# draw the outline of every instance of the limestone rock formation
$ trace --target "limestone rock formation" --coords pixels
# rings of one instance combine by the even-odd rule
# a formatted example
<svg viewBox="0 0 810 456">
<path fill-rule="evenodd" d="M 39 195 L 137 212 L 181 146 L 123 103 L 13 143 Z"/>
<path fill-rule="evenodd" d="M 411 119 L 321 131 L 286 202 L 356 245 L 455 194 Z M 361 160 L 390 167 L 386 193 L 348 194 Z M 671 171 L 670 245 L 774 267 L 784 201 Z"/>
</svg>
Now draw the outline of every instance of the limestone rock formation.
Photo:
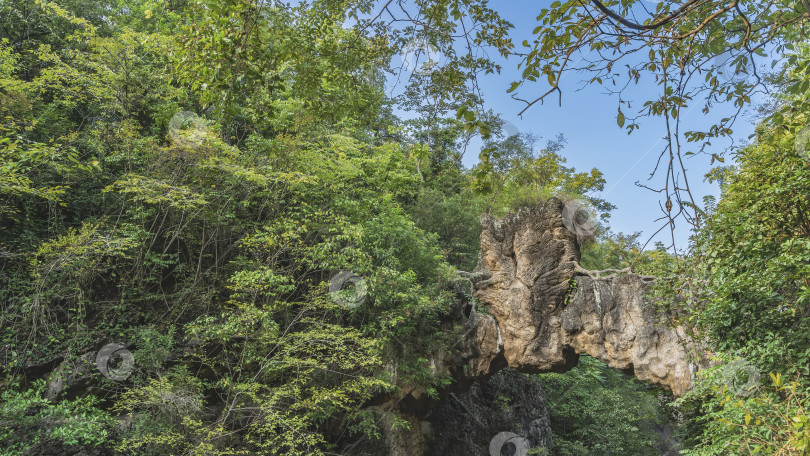
<svg viewBox="0 0 810 456">
<path fill-rule="evenodd" d="M 382 420 L 383 438 L 375 454 L 401 455 L 410 454 L 432 455 L 493 454 L 488 446 L 500 432 L 512 432 L 533 448 L 551 448 L 552 442 L 548 413 L 538 383 L 529 381 L 517 373 L 564 372 L 577 365 L 579 354 L 586 353 L 642 379 L 667 387 L 677 396 L 691 388 L 695 368 L 689 357 L 698 351 L 684 329 L 667 323 L 666 316 L 658 314 L 644 296 L 651 279 L 631 274 L 620 274 L 605 278 L 593 277 L 581 269 L 578 238 L 563 222 L 563 203 L 555 198 L 542 204 L 522 209 L 500 221 L 486 216 L 482 220 L 481 252 L 477 269 L 467 276 L 473 288 L 467 291 L 457 283 L 458 304 L 449 317 L 452 325 L 463 322 L 463 336 L 449 351 L 435 352 L 429 362 L 437 371 L 452 376 L 455 381 L 437 400 L 430 399 L 423 391 L 410 388 L 380 404 L 379 409 L 391 411 L 410 426 L 391 426 L 387 418 Z M 495 396 L 510 397 L 512 406 L 504 409 Z"/>
<path fill-rule="evenodd" d="M 576 235 L 566 228 L 562 215 L 563 203 L 557 199 L 551 199 L 542 204 L 520 210 L 502 220 L 484 216 L 479 263 L 471 278 L 479 308 L 470 312 L 460 375 L 467 377 L 486 376 L 507 365 L 523 372 L 562 372 L 576 366 L 578 354 L 587 353 L 614 367 L 634 373 L 638 378 L 668 387 L 677 396 L 691 388 L 695 368 L 688 355 L 697 350 L 683 328 L 670 326 L 643 297 L 650 280 L 631 274 L 615 275 L 609 278 L 593 278 L 578 271 L 579 249 Z"/>
<path fill-rule="evenodd" d="M 577 353 L 586 353 L 603 361 L 611 367 L 633 372 L 637 378 L 668 387 L 676 395 L 681 395 L 691 387 L 695 366 L 690 360 L 690 355 L 695 352 L 695 347 L 683 327 L 671 327 L 661 320 L 652 307 L 643 297 L 649 283 L 636 275 L 625 275 L 609 279 L 595 279 L 588 277 L 577 277 L 577 289 L 572 301 L 562 312 L 559 321 L 567 342 Z"/>
</svg>

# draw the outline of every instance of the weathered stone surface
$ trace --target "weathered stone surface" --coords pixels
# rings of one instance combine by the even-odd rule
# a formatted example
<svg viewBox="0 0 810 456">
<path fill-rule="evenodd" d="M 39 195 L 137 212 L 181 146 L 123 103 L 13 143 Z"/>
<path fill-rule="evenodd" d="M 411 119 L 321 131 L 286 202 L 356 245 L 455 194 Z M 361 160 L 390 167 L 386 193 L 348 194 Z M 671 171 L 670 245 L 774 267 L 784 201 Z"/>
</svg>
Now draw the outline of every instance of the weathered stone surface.
<svg viewBox="0 0 810 456">
<path fill-rule="evenodd" d="M 49 378 L 47 385 L 47 397 L 52 400 L 65 392 L 77 391 L 89 387 L 93 381 L 93 370 L 95 366 L 95 352 L 88 352 L 76 358 L 63 361 L 52 373 Z"/>
<path fill-rule="evenodd" d="M 649 283 L 635 275 L 623 275 L 608 279 L 595 279 L 585 276 L 576 277 L 577 289 L 570 304 L 561 312 L 562 328 L 567 342 L 579 353 L 587 353 L 603 361 L 611 367 L 633 372 L 637 378 L 669 387 L 677 395 L 684 394 L 691 386 L 694 367 L 689 361 L 689 351 L 694 346 L 682 327 L 671 327 L 662 322 L 650 304 L 642 298 Z"/>
<path fill-rule="evenodd" d="M 453 377 L 460 378 L 477 378 L 486 376 L 499 370 L 507 365 L 503 355 L 503 341 L 496 320 L 491 316 L 473 310 L 465 323 L 466 332 L 464 338 L 460 343 L 460 352 L 462 361 L 454 363 L 446 363 L 449 367 L 451 372 L 459 372 Z"/>
<path fill-rule="evenodd" d="M 569 281 L 573 276 L 580 256 L 575 236 L 565 228 L 561 215 L 562 203 L 558 200 L 551 200 L 545 204 L 523 209 L 500 221 L 486 216 L 482 219 L 481 254 L 476 272 L 482 279 L 474 282 L 474 296 L 496 320 L 503 343 L 503 354 L 509 366 L 526 371 L 566 371 L 577 363 L 574 353 L 561 349 L 564 345 L 559 328 L 559 319 L 548 318 L 559 314 L 569 289 Z"/>
<path fill-rule="evenodd" d="M 688 355 L 695 347 L 684 330 L 668 326 L 643 298 L 649 281 L 632 274 L 616 275 L 611 278 L 593 278 L 578 272 L 579 251 L 576 236 L 565 227 L 562 218 L 563 203 L 555 198 L 537 206 L 526 208 L 500 221 L 484 216 L 479 265 L 472 276 L 474 294 L 482 314 L 472 311 L 467 322 L 469 329 L 462 354 L 465 375 L 474 377 L 490 374 L 506 365 L 524 372 L 566 371 L 576 365 L 578 353 L 588 353 L 613 367 L 633 372 L 638 378 L 668 387 L 678 396 L 691 387 L 694 370 Z"/>
<path fill-rule="evenodd" d="M 510 454 L 504 447 L 502 452 L 490 453 L 491 442 L 499 433 L 510 432 L 524 439 L 525 445 L 536 451 L 552 448 L 552 438 L 549 414 L 546 403 L 544 390 L 536 380 L 510 369 L 503 369 L 489 378 L 474 380 L 467 390 L 449 394 L 433 411 L 427 419 L 431 430 L 428 449 L 425 455 L 459 456 L 501 454 Z"/>
<path fill-rule="evenodd" d="M 423 421 L 410 414 L 395 413 L 396 417 L 386 414 L 381 415 L 380 424 L 380 429 L 382 430 L 383 450 L 387 456 L 407 456 L 427 454 L 427 450 L 428 446 L 426 437 L 429 435 L 429 423 Z M 403 426 L 401 422 L 394 426 L 394 419 L 407 421 L 407 426 Z"/>
</svg>

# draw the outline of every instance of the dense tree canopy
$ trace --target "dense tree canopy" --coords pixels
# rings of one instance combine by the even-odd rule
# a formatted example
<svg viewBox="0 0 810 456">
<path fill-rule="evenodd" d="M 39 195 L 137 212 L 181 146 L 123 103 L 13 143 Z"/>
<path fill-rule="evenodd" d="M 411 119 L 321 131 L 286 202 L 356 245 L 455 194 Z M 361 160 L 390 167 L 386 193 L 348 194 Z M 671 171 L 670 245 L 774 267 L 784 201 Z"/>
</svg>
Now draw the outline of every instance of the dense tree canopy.
<svg viewBox="0 0 810 456">
<path fill-rule="evenodd" d="M 384 423 L 405 427 L 373 401 L 418 388 L 437 399 L 452 381 L 428 362 L 431 353 L 455 350 L 461 329 L 448 322 L 458 301 L 460 274 L 476 267 L 481 213 L 501 215 L 551 196 L 577 200 L 604 220 L 583 248 L 582 265 L 592 269 L 630 268 L 659 276 L 653 301 L 679 322 L 692 326 L 715 363 L 700 375 L 694 391 L 665 410 L 658 407 L 663 395 L 589 359 L 571 373 L 533 377 L 555 395 L 551 426 L 560 438 L 553 454 L 646 454 L 655 448 L 654 426 L 675 409 L 687 454 L 810 454 L 810 420 L 807 415 L 810 355 L 810 159 L 806 126 L 810 89 L 805 29 L 809 14 L 805 1 L 558 1 L 539 9 L 535 36 L 517 37 L 487 0 L 257 2 L 253 0 L 58 0 L 0 0 L 0 435 L 2 454 L 37 454 L 93 448 L 112 454 L 372 454 Z M 500 71 L 507 55 L 520 56 L 523 78 L 506 88 L 528 108 L 561 93 L 564 78 L 604 85 L 617 96 L 617 125 L 635 131 L 644 116 L 662 117 L 668 141 L 662 153 L 668 223 L 683 214 L 696 230 L 689 250 L 675 255 L 662 244 L 647 250 L 640 234 L 611 233 L 606 221 L 614 206 L 598 194 L 606 182 L 601 172 L 566 166 L 564 136 L 544 141 L 529 133 L 513 135 L 488 107 L 477 81 L 481 75 Z M 738 114 L 767 90 L 756 138 L 733 154 L 734 162 L 711 170 L 707 176 L 722 183 L 722 194 L 701 204 L 691 199 L 682 160 L 716 138 L 730 135 L 736 114 L 694 132 L 681 132 L 679 112 L 694 104 L 710 113 L 719 102 L 730 102 Z M 112 364 L 106 374 L 87 367 L 99 349 L 110 344 L 133 351 L 135 364 Z M 749 391 L 735 390 L 726 360 L 743 358 L 746 374 L 763 376 Z M 474 137 L 483 139 L 479 164 L 468 170 L 461 161 Z M 329 287 L 351 276 L 351 305 Z M 631 101 L 629 87 L 650 80 L 656 88 Z M 391 77 L 405 82 L 399 93 L 385 91 Z M 406 55 L 407 69 L 391 64 L 397 54 Z"/>
</svg>

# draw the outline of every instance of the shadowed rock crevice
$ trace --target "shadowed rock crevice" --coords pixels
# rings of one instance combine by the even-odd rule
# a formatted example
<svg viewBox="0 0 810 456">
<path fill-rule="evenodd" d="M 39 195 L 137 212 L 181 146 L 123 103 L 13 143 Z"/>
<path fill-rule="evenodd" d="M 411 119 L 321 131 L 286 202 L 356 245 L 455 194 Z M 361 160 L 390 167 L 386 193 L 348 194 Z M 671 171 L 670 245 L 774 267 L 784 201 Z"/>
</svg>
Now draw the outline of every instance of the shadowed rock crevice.
<svg viewBox="0 0 810 456">
<path fill-rule="evenodd" d="M 504 369 L 486 380 L 480 379 L 473 381 L 465 392 L 450 393 L 447 398 L 438 405 L 427 422 L 430 435 L 429 444 L 424 454 L 448 456 L 463 455 L 490 455 L 493 438 L 501 432 L 511 432 L 524 438 L 527 444 L 536 449 L 551 449 L 553 441 L 550 418 L 546 402 L 546 393 L 538 382 L 511 369 Z M 504 450 L 494 454 L 515 454 Z"/>
<path fill-rule="evenodd" d="M 650 279 L 631 274 L 624 274 L 603 278 L 594 278 L 579 272 L 579 246 L 575 235 L 565 227 L 562 216 L 563 202 L 552 198 L 542 204 L 524 208 L 500 221 L 485 215 L 482 220 L 481 253 L 478 265 L 471 277 L 477 308 L 472 310 L 466 323 L 468 330 L 461 361 L 463 377 L 489 376 L 505 364 L 522 372 L 564 372 L 575 366 L 579 354 L 586 353 L 615 368 L 634 373 L 637 378 L 667 387 L 677 396 L 690 389 L 695 368 L 688 355 L 696 349 L 683 327 L 669 326 L 644 297 Z"/>
</svg>

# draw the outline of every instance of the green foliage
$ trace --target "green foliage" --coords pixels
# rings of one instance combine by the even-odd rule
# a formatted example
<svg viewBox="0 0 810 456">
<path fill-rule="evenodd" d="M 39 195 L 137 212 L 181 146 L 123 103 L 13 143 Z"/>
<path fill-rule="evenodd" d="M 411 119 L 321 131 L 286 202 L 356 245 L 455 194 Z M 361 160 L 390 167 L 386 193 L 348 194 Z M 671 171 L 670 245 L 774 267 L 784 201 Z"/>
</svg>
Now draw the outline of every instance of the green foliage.
<svg viewBox="0 0 810 456">
<path fill-rule="evenodd" d="M 810 206 L 810 169 L 793 148 L 793 137 L 779 138 L 764 132 L 767 139 L 745 149 L 738 154 L 738 166 L 726 171 L 722 197 L 697 245 L 701 260 L 699 273 L 708 279 L 707 287 L 714 293 L 707 297 L 701 313 L 696 316 L 698 324 L 706 329 L 719 348 L 726 350 L 742 350 L 765 370 L 784 367 L 790 361 L 799 366 L 801 375 L 810 374 L 807 368 L 810 359 L 805 351 L 808 344 L 806 318 L 810 302 L 810 289 L 806 283 L 810 273 L 810 227 L 805 216 Z M 764 344 L 772 349 L 779 347 L 778 351 L 762 350 Z"/>
<path fill-rule="evenodd" d="M 429 361 L 456 342 L 447 322 L 459 269 L 471 271 L 477 260 L 481 212 L 500 214 L 554 194 L 583 199 L 604 216 L 613 206 L 593 195 L 606 184 L 600 171 L 579 172 L 565 165 L 561 136 L 542 146 L 531 135 L 504 136 L 502 123 L 484 109 L 475 88 L 475 75 L 500 71 L 494 62 L 457 49 L 449 39 L 471 20 L 472 46 L 490 46 L 504 56 L 512 49 L 507 24 L 484 1 L 420 2 L 432 26 L 395 28 L 367 20 L 375 3 L 314 1 L 293 6 L 249 1 L 8 1 L 0 5 L 0 224 L 0 369 L 16 383 L 3 392 L 0 407 L 0 440 L 12 455 L 38 451 L 38 445 L 105 446 L 123 454 L 334 454 L 380 436 L 379 415 L 366 405 L 392 391 L 418 389 L 435 399 L 450 382 Z M 724 201 L 718 204 L 702 255 L 720 260 L 710 267 L 718 290 L 697 322 L 725 348 L 744 351 L 763 362 L 803 361 L 807 263 L 802 214 L 806 214 L 806 178 L 794 157 L 784 158 L 795 127 L 759 155 L 754 145 L 742 165 L 752 173 L 727 172 Z M 587 358 L 571 374 L 542 376 L 547 390 L 560 392 L 551 408 L 559 454 L 634 454 L 652 450 L 656 443 L 651 427 L 660 422 L 655 399 L 639 385 Z M 125 342 L 135 354 L 135 371 L 123 382 L 94 376 L 89 397 L 42 400 L 45 383 L 23 384 L 38 368 L 93 351 L 107 341 Z M 662 251 L 642 252 L 637 237 L 605 232 L 582 255 L 587 268 L 672 268 L 671 258 Z M 447 61 L 409 79 L 402 97 L 392 101 L 384 90 L 392 56 L 418 34 L 440 48 Z M 366 295 L 358 308 L 345 308 L 328 293 L 329 281 L 342 270 L 362 278 Z M 488 139 L 479 167 L 468 171 L 459 164 L 469 141 L 479 134 Z M 794 399 L 772 402 L 775 408 L 798 417 L 799 389 Z M 420 116 L 404 122 L 393 115 L 396 102 Z M 760 311 L 767 317 L 737 332 L 728 330 Z M 782 210 L 791 214 L 794 230 L 778 226 Z M 758 187 L 753 176 L 761 171 L 772 177 Z M 714 239 L 736 239 L 735 229 L 747 240 L 743 245 Z M 742 188 L 756 189 L 756 198 L 741 197 Z M 774 284 L 776 291 L 761 289 L 763 281 Z M 735 210 L 753 211 L 735 220 Z M 732 272 L 735 261 L 747 269 Z"/>
<path fill-rule="evenodd" d="M 629 235 L 621 233 L 615 234 L 610 232 L 601 233 L 596 242 L 586 244 L 582 249 L 580 264 L 587 269 L 595 270 L 632 268 L 634 272 L 640 273 L 653 272 L 660 272 L 661 265 L 669 257 L 662 245 L 658 245 L 652 250 L 643 250 L 640 241 L 642 234 L 636 233 Z M 656 265 L 660 269 L 652 272 L 652 265 Z"/>
<path fill-rule="evenodd" d="M 798 132 L 805 116 L 793 112 L 789 103 L 796 98 L 790 91 L 776 94 L 776 107 L 769 118 L 758 126 L 756 140 L 736 153 L 736 164 L 714 170 L 709 177 L 720 182 L 722 194 L 718 202 L 707 201 L 705 226 L 695 234 L 691 255 L 680 262 L 669 262 L 658 269 L 665 272 L 660 291 L 679 297 L 668 301 L 698 330 L 714 353 L 746 359 L 750 366 L 750 375 L 770 373 L 770 385 L 758 384 L 751 394 L 736 398 L 737 391 L 729 391 L 728 365 L 705 371 L 695 390 L 681 401 L 692 408 L 693 425 L 689 435 L 696 445 L 690 454 L 726 454 L 730 451 L 754 454 L 808 454 L 805 424 L 810 360 L 808 316 L 810 308 L 810 226 L 807 215 L 810 205 L 810 165 L 803 153 Z"/>
<path fill-rule="evenodd" d="M 490 140 L 482 152 L 482 162 L 471 171 L 476 178 L 474 185 L 478 191 L 488 196 L 487 207 L 489 211 L 501 216 L 521 206 L 534 204 L 551 196 L 579 198 L 604 188 L 605 181 L 600 171 L 594 168 L 589 172 L 576 173 L 574 168 L 563 166 L 566 160 L 559 153 L 564 147 L 565 139 L 561 136 L 547 142 L 544 148 L 535 151 L 538 139 L 531 135 L 518 134 L 499 140 Z M 614 206 L 600 198 L 590 196 L 585 198 L 602 216 L 607 217 Z"/>
<path fill-rule="evenodd" d="M 660 414 L 658 400 L 651 390 L 636 380 L 629 379 L 619 372 L 588 356 L 581 356 L 579 366 L 564 374 L 542 374 L 538 376 L 547 394 L 554 444 L 551 455 L 628 454 L 660 454 L 657 427 L 667 424 L 668 419 Z"/>
<path fill-rule="evenodd" d="M 671 221 L 681 218 L 695 228 L 700 226 L 701 216 L 688 182 L 689 178 L 685 161 L 690 155 L 705 154 L 711 156 L 711 164 L 724 161 L 723 153 L 711 152 L 707 148 L 733 136 L 741 115 L 776 80 L 796 102 L 784 111 L 785 117 L 806 116 L 808 87 L 806 79 L 797 76 L 806 73 L 807 63 L 788 54 L 806 43 L 810 7 L 806 1 L 775 1 L 765 6 L 758 0 L 740 0 L 729 3 L 719 0 L 684 1 L 612 0 L 599 1 L 557 0 L 540 10 L 535 28 L 515 54 L 521 56 L 521 76 L 508 87 L 514 98 L 527 103 L 521 113 L 546 101 L 561 99 L 568 80 L 574 78 L 582 85 L 603 85 L 606 92 L 615 96 L 617 106 L 616 123 L 630 134 L 640 128 L 645 118 L 659 118 L 663 137 L 660 160 L 651 173 L 661 173 L 661 182 L 651 190 L 664 193 L 669 207 L 677 203 L 676 210 L 666 212 Z M 694 127 L 681 122 L 695 108 L 700 108 L 706 118 Z M 786 62 L 780 73 L 777 67 Z"/>
<path fill-rule="evenodd" d="M 114 421 L 110 414 L 98 408 L 99 400 L 92 396 L 53 403 L 44 398 L 46 386 L 44 381 L 39 380 L 30 388 L 21 388 L 18 384 L 4 385 L 5 390 L 0 396 L 0 450 L 5 455 L 22 455 L 41 450 L 45 446 L 59 445 L 63 446 L 80 445 L 98 446 L 107 443 Z"/>
<path fill-rule="evenodd" d="M 448 343 L 438 326 L 452 305 L 455 271 L 448 262 L 473 255 L 477 225 L 457 194 L 467 186 L 455 149 L 457 132 L 450 129 L 443 152 L 379 134 L 397 130 L 379 81 L 392 49 L 384 42 L 343 27 L 345 9 L 323 4 L 258 8 L 250 1 L 155 4 L 151 2 L 38 3 L 6 2 L 0 5 L 0 16 L 18 18 L 2 31 L 0 75 L 0 180 L 2 231 L 0 366 L 14 376 L 29 366 L 96 349 L 100 341 L 123 341 L 133 348 L 136 370 L 122 383 L 95 376 L 108 392 L 105 403 L 89 400 L 34 404 L 37 388 L 3 395 L 3 410 L 32 417 L 8 445 L 59 437 L 68 445 L 108 445 L 125 454 L 322 454 L 335 448 L 337 439 L 359 440 L 380 435 L 373 418 L 359 408 L 369 400 L 396 387 L 419 387 L 434 397 L 450 380 L 435 374 L 428 356 Z M 445 253 L 430 221 L 412 212 L 419 199 L 448 175 L 456 182 L 442 210 L 458 213 L 468 227 L 459 240 L 450 235 Z M 368 296 L 358 309 L 341 308 L 326 292 L 330 278 L 342 270 L 352 271 L 366 280 Z M 106 416 L 115 412 L 126 424 L 120 435 L 95 430 L 96 417 L 51 430 L 50 416 Z M 181 110 L 204 114 L 179 123 Z M 42 406 L 41 417 L 25 411 Z"/>
<path fill-rule="evenodd" d="M 476 265 L 479 249 L 478 245 L 481 231 L 480 218 L 482 211 L 479 200 L 469 191 L 462 192 L 448 196 L 437 190 L 426 188 L 420 194 L 412 211 L 415 224 L 422 229 L 436 233 L 443 253 L 447 258 L 448 262 L 462 270 L 471 271 Z"/>
<path fill-rule="evenodd" d="M 689 455 L 713 455 L 726 454 L 730 451 L 737 454 L 802 455 L 810 454 L 810 431 L 807 410 L 809 404 L 806 386 L 799 382 L 789 380 L 780 373 L 770 373 L 770 378 L 767 385 L 759 385 L 749 392 L 731 388 L 727 379 L 722 379 L 725 366 L 702 371 L 700 386 L 677 401 L 688 407 L 701 402 L 701 411 L 694 423 L 703 430 L 694 449 L 685 453 Z"/>
</svg>

